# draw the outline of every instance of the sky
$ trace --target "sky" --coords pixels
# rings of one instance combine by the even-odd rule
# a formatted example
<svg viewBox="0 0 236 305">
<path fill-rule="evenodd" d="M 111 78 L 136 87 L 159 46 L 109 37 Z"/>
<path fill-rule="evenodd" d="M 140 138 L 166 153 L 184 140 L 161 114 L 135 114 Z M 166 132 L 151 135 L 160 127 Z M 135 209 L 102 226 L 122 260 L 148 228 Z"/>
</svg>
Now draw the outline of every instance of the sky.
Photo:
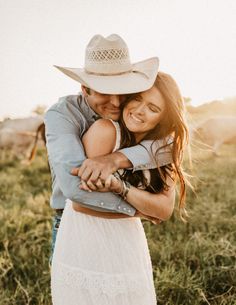
<svg viewBox="0 0 236 305">
<path fill-rule="evenodd" d="M 1 43 L 0 52 L 0 119 L 6 117 L 20 117 L 29 116 L 32 110 L 38 105 L 44 105 L 48 107 L 57 102 L 58 97 L 70 94 L 75 94 L 80 91 L 80 84 L 56 70 L 53 65 L 72 67 L 83 67 L 85 48 L 92 36 L 96 34 L 107 36 L 112 33 L 120 34 L 128 44 L 132 63 L 157 55 L 160 60 L 160 69 L 172 75 L 179 85 L 183 96 L 192 98 L 192 105 L 198 105 L 215 99 L 236 96 L 236 0 L 230 0 L 73 0 L 0 0 L 0 39 Z"/>
</svg>

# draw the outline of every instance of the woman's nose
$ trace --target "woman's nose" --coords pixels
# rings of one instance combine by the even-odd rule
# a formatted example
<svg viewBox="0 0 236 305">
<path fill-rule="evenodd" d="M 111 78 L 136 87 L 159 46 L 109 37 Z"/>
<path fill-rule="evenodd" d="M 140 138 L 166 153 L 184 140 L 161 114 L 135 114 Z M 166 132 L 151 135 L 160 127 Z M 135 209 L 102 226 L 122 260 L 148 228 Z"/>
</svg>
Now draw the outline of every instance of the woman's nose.
<svg viewBox="0 0 236 305">
<path fill-rule="evenodd" d="M 135 113 L 139 114 L 143 114 L 145 110 L 145 105 L 141 104 L 140 104 L 138 105 L 137 105 L 134 111 Z"/>
</svg>

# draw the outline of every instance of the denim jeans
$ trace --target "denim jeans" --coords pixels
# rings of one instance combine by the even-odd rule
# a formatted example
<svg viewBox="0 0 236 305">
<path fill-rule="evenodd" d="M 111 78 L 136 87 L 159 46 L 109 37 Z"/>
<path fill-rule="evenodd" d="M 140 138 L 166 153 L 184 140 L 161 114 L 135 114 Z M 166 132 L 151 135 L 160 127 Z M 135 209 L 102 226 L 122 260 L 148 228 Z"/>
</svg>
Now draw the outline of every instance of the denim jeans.
<svg viewBox="0 0 236 305">
<path fill-rule="evenodd" d="M 51 246 L 51 253 L 49 261 L 50 266 L 51 265 L 53 254 L 55 246 L 56 239 L 57 235 L 58 229 L 60 225 L 62 214 L 63 213 L 58 213 L 56 212 L 53 217 L 52 220 L 52 229 Z"/>
</svg>

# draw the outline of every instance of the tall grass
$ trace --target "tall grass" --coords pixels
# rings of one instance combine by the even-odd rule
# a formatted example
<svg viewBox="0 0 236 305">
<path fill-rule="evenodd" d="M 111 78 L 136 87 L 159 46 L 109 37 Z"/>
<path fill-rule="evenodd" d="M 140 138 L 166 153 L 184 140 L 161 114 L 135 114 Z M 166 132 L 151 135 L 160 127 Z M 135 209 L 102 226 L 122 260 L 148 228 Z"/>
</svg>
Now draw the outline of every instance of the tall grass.
<svg viewBox="0 0 236 305">
<path fill-rule="evenodd" d="M 236 304 L 236 197 L 236 181 L 235 177 L 236 166 L 235 145 L 223 147 L 221 157 L 215 158 L 208 153 L 197 154 L 197 159 L 194 163 L 195 185 L 196 195 L 189 190 L 187 200 L 190 217 L 187 224 L 180 222 L 177 211 L 169 221 L 157 226 L 149 222 L 143 221 L 144 228 L 148 239 L 153 266 L 153 272 L 158 300 L 158 304 L 173 305 L 199 305 L 203 304 L 222 305 Z M 51 304 L 50 297 L 50 282 L 48 262 L 50 249 L 51 219 L 52 212 L 49 206 L 49 201 L 51 181 L 47 166 L 45 151 L 43 149 L 31 166 L 26 167 L 18 161 L 0 161 L 0 168 L 0 304 L 18 304 Z"/>
</svg>

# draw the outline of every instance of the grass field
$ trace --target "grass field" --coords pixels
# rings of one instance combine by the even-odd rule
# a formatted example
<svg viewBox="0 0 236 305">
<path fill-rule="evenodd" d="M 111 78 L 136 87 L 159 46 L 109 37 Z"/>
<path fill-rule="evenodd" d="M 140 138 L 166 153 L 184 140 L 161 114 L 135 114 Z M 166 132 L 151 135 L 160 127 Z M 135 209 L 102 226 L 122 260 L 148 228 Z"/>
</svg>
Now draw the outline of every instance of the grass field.
<svg viewBox="0 0 236 305">
<path fill-rule="evenodd" d="M 236 180 L 236 145 L 222 146 L 220 157 L 214 158 L 208 151 L 195 154 L 197 158 L 193 164 L 193 173 L 196 177 L 194 180 L 196 195 L 188 191 L 187 204 L 190 216 L 187 225 L 180 221 L 177 213 L 167 222 L 157 226 L 148 222 L 143 222 L 147 236 L 152 260 L 158 304 L 169 305 L 199 305 L 203 304 L 232 305 L 236 303 Z M 51 210 L 49 206 L 49 201 L 51 182 L 47 166 L 45 150 L 41 150 L 31 166 L 24 166 L 18 161 L 1 161 L 0 168 L 0 305 L 17 304 L 50 304 L 50 281 L 48 263 L 50 250 Z"/>
</svg>

